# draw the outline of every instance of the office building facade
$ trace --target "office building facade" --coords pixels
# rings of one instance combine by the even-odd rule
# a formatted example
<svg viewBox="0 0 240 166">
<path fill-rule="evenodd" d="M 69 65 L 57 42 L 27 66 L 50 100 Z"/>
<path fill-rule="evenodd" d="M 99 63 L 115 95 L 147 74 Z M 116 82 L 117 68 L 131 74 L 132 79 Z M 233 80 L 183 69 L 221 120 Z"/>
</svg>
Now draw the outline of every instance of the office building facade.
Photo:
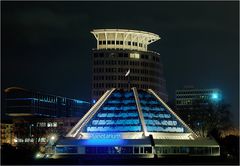
<svg viewBox="0 0 240 166">
<path fill-rule="evenodd" d="M 1 145 L 4 144 L 9 144 L 14 145 L 14 127 L 12 126 L 15 126 L 11 123 L 1 123 Z"/>
<path fill-rule="evenodd" d="M 34 117 L 36 118 L 30 117 L 14 117 L 12 127 L 13 125 L 14 138 L 14 142 L 16 145 L 19 144 L 32 144 L 37 143 L 45 145 L 50 139 L 53 136 L 57 138 L 65 136 L 78 121 L 80 117 L 62 117 L 58 118 L 38 117 Z"/>
<path fill-rule="evenodd" d="M 208 108 L 214 105 L 217 106 L 222 99 L 222 94 L 221 90 L 217 89 L 218 88 L 212 89 L 199 89 L 195 88 L 192 86 L 187 86 L 189 87 L 185 87 L 182 89 L 176 90 L 176 95 L 175 93 L 176 99 L 175 103 L 176 105 L 176 109 L 178 110 L 189 109 Z"/>
<path fill-rule="evenodd" d="M 162 97 L 164 101 L 167 101 L 166 82 L 163 76 L 163 67 L 159 53 L 148 50 L 148 45 L 160 39 L 158 35 L 152 33 L 141 31 L 121 29 L 98 29 L 91 32 L 95 37 L 97 41 L 97 48 L 93 49 L 92 78 L 92 99 L 97 100 L 107 89 L 112 88 L 118 88 L 127 89 L 130 87 L 135 87 L 139 88 L 146 89 L 150 88 L 156 91 L 158 95 Z M 125 75 L 128 71 L 131 73 L 126 77 Z"/>
<path fill-rule="evenodd" d="M 218 117 L 219 113 L 218 114 L 217 109 L 221 106 L 222 102 L 222 94 L 221 90 L 214 88 L 216 89 L 203 89 L 195 88 L 192 86 L 187 86 L 182 89 L 178 90 L 176 90 L 176 95 L 175 108 L 179 116 L 199 135 L 205 137 L 207 137 L 209 133 L 211 130 L 211 124 L 213 125 L 216 120 L 215 118 Z"/>
<path fill-rule="evenodd" d="M 52 117 L 82 117 L 90 107 L 90 103 L 85 101 L 73 99 L 68 98 L 39 92 L 37 92 L 25 89 L 18 87 L 11 87 L 5 89 L 5 96 L 6 114 L 9 116 L 29 116 Z"/>
<path fill-rule="evenodd" d="M 90 103 L 85 101 L 58 96 L 30 90 L 18 87 L 9 87 L 4 90 L 4 98 L 5 106 L 4 111 L 6 115 L 12 119 L 12 125 L 14 136 L 14 144 L 27 143 L 34 143 L 38 142 L 43 144 L 47 142 L 49 135 L 54 134 L 58 136 L 64 136 L 69 129 L 76 124 L 78 119 L 82 117 L 90 107 L 91 105 Z M 5 136 L 6 134 L 2 135 Z"/>
</svg>

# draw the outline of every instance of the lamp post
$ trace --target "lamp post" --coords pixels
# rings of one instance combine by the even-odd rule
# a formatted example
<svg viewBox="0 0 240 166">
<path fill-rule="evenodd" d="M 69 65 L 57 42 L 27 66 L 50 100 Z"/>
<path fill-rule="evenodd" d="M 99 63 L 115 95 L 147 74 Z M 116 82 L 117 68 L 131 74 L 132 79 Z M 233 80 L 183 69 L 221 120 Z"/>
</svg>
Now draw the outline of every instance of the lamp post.
<svg viewBox="0 0 240 166">
<path fill-rule="evenodd" d="M 32 136 L 32 131 L 31 130 L 34 125 L 35 124 L 31 124 L 29 127 L 29 132 L 30 130 L 29 135 L 30 139 Z"/>
<path fill-rule="evenodd" d="M 55 143 L 57 139 L 57 135 L 55 134 L 50 134 L 48 138 L 49 141 L 48 141 L 50 145 L 54 145 L 54 143 Z"/>
<path fill-rule="evenodd" d="M 45 147 L 46 147 L 46 154 L 50 155 L 54 153 L 54 145 L 57 140 L 57 138 L 58 138 L 56 134 L 50 134 L 48 137 L 48 142 Z"/>
</svg>

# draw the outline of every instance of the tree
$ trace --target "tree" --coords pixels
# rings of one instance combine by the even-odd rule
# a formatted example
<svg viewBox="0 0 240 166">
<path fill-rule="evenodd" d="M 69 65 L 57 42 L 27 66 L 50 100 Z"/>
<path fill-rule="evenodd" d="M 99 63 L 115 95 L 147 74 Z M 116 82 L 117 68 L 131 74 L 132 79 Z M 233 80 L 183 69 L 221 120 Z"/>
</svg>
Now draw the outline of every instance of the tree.
<svg viewBox="0 0 240 166">
<path fill-rule="evenodd" d="M 197 135 L 204 137 L 210 136 L 210 133 L 215 130 L 219 131 L 220 130 L 227 128 L 231 126 L 230 119 L 230 112 L 229 110 L 230 106 L 229 104 L 217 103 L 219 104 L 213 103 L 208 103 L 208 105 L 204 105 L 200 102 L 196 102 L 193 107 L 187 109 L 185 108 L 182 110 L 178 110 L 178 113 L 181 118 L 195 131 Z"/>
</svg>

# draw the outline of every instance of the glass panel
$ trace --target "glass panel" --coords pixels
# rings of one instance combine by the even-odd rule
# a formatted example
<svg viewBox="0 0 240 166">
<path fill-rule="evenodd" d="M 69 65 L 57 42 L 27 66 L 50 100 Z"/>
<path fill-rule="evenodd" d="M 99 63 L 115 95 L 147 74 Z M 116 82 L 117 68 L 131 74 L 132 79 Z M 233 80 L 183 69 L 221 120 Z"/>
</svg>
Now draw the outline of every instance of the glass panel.
<svg viewBox="0 0 240 166">
<path fill-rule="evenodd" d="M 83 129 L 84 132 L 117 132 L 137 132 L 142 131 L 142 129 L 138 113 L 134 96 L 133 91 L 121 90 L 115 90 L 107 100 L 93 117 L 87 124 Z"/>
<path fill-rule="evenodd" d="M 134 153 L 139 153 L 139 147 L 134 147 Z"/>
<path fill-rule="evenodd" d="M 56 153 L 77 153 L 77 147 L 56 147 Z"/>
<path fill-rule="evenodd" d="M 144 152 L 143 147 L 140 147 L 140 153 L 143 153 Z"/>
<path fill-rule="evenodd" d="M 121 149 L 121 153 L 124 154 L 128 154 L 133 153 L 133 147 L 122 147 Z"/>
<path fill-rule="evenodd" d="M 108 153 L 108 147 L 97 147 L 97 153 L 101 153 L 100 154 L 104 153 Z"/>
<path fill-rule="evenodd" d="M 152 153 L 152 147 L 144 147 L 144 153 Z"/>
<path fill-rule="evenodd" d="M 85 151 L 87 155 L 88 154 L 96 154 L 96 147 L 86 147 Z"/>
<path fill-rule="evenodd" d="M 159 102 L 155 96 L 148 93 L 147 91 L 143 90 L 138 90 L 139 97 L 142 110 L 144 119 L 147 127 L 147 130 L 150 132 L 176 132 L 180 133 L 184 132 L 185 128 L 181 123 L 177 121 L 177 120 L 161 103 L 162 102 Z"/>
</svg>

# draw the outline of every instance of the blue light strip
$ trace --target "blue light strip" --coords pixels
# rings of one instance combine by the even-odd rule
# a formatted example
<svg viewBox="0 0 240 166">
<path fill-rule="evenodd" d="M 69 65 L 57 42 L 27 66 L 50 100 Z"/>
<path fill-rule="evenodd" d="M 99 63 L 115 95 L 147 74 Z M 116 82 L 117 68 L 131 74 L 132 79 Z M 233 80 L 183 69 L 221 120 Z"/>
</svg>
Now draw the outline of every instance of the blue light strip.
<svg viewBox="0 0 240 166">
<path fill-rule="evenodd" d="M 14 98 L 12 99 L 5 99 L 8 100 L 38 100 L 35 98 Z"/>
<path fill-rule="evenodd" d="M 5 99 L 8 100 L 19 100 L 17 101 L 26 100 L 32 100 L 44 102 L 52 103 L 56 103 L 58 102 L 48 100 L 44 100 L 35 98 L 13 98 L 9 99 Z M 80 100 L 78 100 L 74 99 L 74 103 L 75 102 L 78 104 L 83 104 L 84 103 L 88 104 L 90 103 Z"/>
<path fill-rule="evenodd" d="M 122 139 L 88 139 L 83 141 L 83 145 L 87 145 L 85 146 L 90 145 L 122 145 L 124 144 L 124 140 Z"/>
<path fill-rule="evenodd" d="M 88 104 L 90 103 L 85 101 L 74 99 L 75 102 L 79 104 L 83 104 L 84 103 Z M 95 100 L 94 104 L 96 102 Z"/>
</svg>

